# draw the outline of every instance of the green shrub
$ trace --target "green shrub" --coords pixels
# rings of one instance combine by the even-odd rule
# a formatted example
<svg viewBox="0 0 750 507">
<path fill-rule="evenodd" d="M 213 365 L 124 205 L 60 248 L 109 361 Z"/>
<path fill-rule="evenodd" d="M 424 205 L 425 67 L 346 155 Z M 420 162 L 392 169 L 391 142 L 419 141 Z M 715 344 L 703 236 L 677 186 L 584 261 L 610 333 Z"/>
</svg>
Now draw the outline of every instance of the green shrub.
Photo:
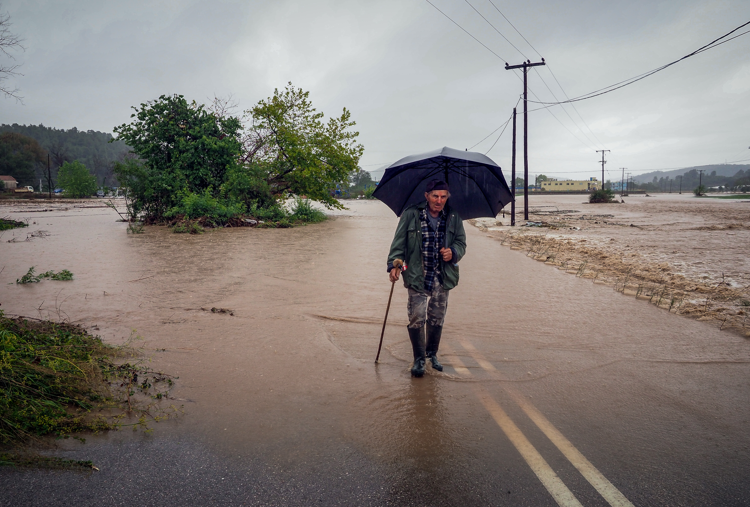
<svg viewBox="0 0 750 507">
<path fill-rule="evenodd" d="M 212 195 L 212 188 L 208 187 L 202 194 L 191 192 L 183 192 L 179 205 L 174 207 L 164 215 L 169 218 L 174 217 L 183 216 L 188 219 L 204 218 L 213 225 L 223 225 L 231 218 L 243 214 L 245 210 L 245 206 L 241 203 L 218 199 Z"/>
<path fill-rule="evenodd" d="M 606 203 L 613 202 L 614 198 L 614 193 L 609 189 L 599 189 L 591 193 L 589 199 L 589 203 Z"/>
<path fill-rule="evenodd" d="M 297 197 L 292 208 L 292 213 L 289 218 L 294 221 L 295 220 L 307 223 L 317 223 L 326 220 L 326 216 L 322 211 L 315 209 L 312 205 L 310 200 Z"/>
<path fill-rule="evenodd" d="M 260 221 L 278 221 L 284 219 L 288 216 L 287 212 L 278 202 L 274 201 L 273 205 L 266 207 L 261 207 L 254 205 L 248 209 L 247 214 Z"/>
<path fill-rule="evenodd" d="M 707 190 L 705 186 L 704 185 L 700 185 L 693 190 L 694 195 L 699 196 L 706 194 Z"/>
</svg>

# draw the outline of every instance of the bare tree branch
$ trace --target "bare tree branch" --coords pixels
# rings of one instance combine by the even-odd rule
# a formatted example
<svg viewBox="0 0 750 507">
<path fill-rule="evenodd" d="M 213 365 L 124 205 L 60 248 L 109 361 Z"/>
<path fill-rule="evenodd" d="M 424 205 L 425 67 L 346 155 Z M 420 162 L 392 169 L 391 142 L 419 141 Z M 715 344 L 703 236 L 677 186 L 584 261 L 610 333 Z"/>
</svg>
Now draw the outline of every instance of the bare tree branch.
<svg viewBox="0 0 750 507">
<path fill-rule="evenodd" d="M 0 13 L 0 52 L 5 57 L 15 61 L 12 51 L 25 50 L 25 47 L 22 45 L 23 39 L 11 32 L 10 28 L 12 24 L 10 21 L 10 15 Z M 7 98 L 14 98 L 17 102 L 22 102 L 23 97 L 18 94 L 20 89 L 6 85 L 6 81 L 9 77 L 23 75 L 16 71 L 20 65 L 11 63 L 11 64 L 1 63 L 0 66 L 0 93 L 4 94 Z"/>
</svg>

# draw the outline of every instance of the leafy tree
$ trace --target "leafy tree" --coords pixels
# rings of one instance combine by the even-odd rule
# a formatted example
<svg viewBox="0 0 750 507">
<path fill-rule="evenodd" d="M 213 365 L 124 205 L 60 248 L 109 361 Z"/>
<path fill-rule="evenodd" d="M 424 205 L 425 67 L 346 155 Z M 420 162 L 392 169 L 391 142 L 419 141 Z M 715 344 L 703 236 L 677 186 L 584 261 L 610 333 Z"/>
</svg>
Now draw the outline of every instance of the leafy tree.
<svg viewBox="0 0 750 507">
<path fill-rule="evenodd" d="M 97 190 L 97 186 L 96 177 L 90 173 L 86 166 L 76 160 L 72 162 L 65 162 L 58 172 L 58 184 L 65 192 L 66 196 L 76 198 L 92 196 Z"/>
<path fill-rule="evenodd" d="M 241 125 L 238 119 L 231 117 L 219 117 L 194 102 L 188 102 L 182 95 L 162 96 L 157 100 L 141 104 L 131 116 L 133 122 L 115 127 L 116 139 L 124 141 L 140 160 L 130 159 L 116 165 L 114 171 L 121 184 L 128 187 L 133 201 L 136 214 L 143 212 L 148 220 L 157 221 L 173 213 L 185 202 L 196 202 L 189 194 L 194 194 L 205 200 L 207 196 L 218 199 L 229 174 L 236 168 L 240 154 L 238 135 Z"/>
<path fill-rule="evenodd" d="M 18 182 L 19 186 L 32 185 L 35 181 L 35 167 L 47 159 L 44 151 L 37 141 L 27 136 L 11 132 L 3 132 L 0 136 L 0 174 L 13 176 Z"/>
<path fill-rule="evenodd" d="M 705 195 L 707 191 L 706 187 L 704 185 L 700 185 L 693 190 L 694 195 L 699 196 Z"/>
<path fill-rule="evenodd" d="M 524 179 L 520 177 L 516 177 L 515 182 L 515 186 L 516 188 L 520 188 L 524 186 Z"/>
<path fill-rule="evenodd" d="M 309 99 L 309 92 L 294 88 L 290 82 L 283 91 L 275 90 L 273 96 L 261 101 L 248 112 L 252 119 L 246 144 L 244 160 L 258 165 L 266 174 L 265 178 L 272 195 L 282 198 L 290 194 L 304 195 L 331 208 L 344 207 L 330 194 L 337 184 L 347 185 L 349 179 L 358 169 L 358 162 L 365 148 L 355 142 L 359 133 L 350 129 L 356 125 L 346 107 L 338 118 L 329 118 L 327 123 L 323 121 L 324 113 L 316 111 Z"/>
<path fill-rule="evenodd" d="M 355 195 L 364 194 L 370 187 L 374 192 L 375 184 L 369 172 L 358 168 L 356 172 L 351 175 L 350 179 L 351 185 L 348 190 L 349 190 L 350 195 L 357 194 Z"/>
</svg>

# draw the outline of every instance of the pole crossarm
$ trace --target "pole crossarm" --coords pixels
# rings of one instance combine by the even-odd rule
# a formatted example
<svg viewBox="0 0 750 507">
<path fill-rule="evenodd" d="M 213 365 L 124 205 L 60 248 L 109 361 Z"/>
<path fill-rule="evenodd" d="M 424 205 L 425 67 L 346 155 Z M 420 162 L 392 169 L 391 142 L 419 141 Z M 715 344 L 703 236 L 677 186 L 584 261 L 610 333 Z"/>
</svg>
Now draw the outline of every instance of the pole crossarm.
<svg viewBox="0 0 750 507">
<path fill-rule="evenodd" d="M 529 61 L 523 63 L 518 65 L 509 65 L 506 63 L 505 69 L 507 70 L 511 70 L 515 69 L 533 67 L 538 66 L 542 66 L 546 65 L 546 64 L 543 58 L 541 62 L 532 63 Z"/>
</svg>

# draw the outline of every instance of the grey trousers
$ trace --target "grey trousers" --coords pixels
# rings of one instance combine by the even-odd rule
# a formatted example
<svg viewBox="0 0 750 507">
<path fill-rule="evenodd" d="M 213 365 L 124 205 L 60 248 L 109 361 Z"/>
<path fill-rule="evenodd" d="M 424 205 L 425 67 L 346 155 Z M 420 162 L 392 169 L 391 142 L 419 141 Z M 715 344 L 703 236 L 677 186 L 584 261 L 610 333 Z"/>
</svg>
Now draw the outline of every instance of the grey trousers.
<svg viewBox="0 0 750 507">
<path fill-rule="evenodd" d="M 444 290 L 442 286 L 436 283 L 431 294 L 424 292 L 420 292 L 410 288 L 408 290 L 408 302 L 407 309 L 409 322 L 408 327 L 414 329 L 418 329 L 424 326 L 426 321 L 433 326 L 442 326 L 444 322 L 445 316 L 447 310 L 449 291 Z"/>
</svg>

